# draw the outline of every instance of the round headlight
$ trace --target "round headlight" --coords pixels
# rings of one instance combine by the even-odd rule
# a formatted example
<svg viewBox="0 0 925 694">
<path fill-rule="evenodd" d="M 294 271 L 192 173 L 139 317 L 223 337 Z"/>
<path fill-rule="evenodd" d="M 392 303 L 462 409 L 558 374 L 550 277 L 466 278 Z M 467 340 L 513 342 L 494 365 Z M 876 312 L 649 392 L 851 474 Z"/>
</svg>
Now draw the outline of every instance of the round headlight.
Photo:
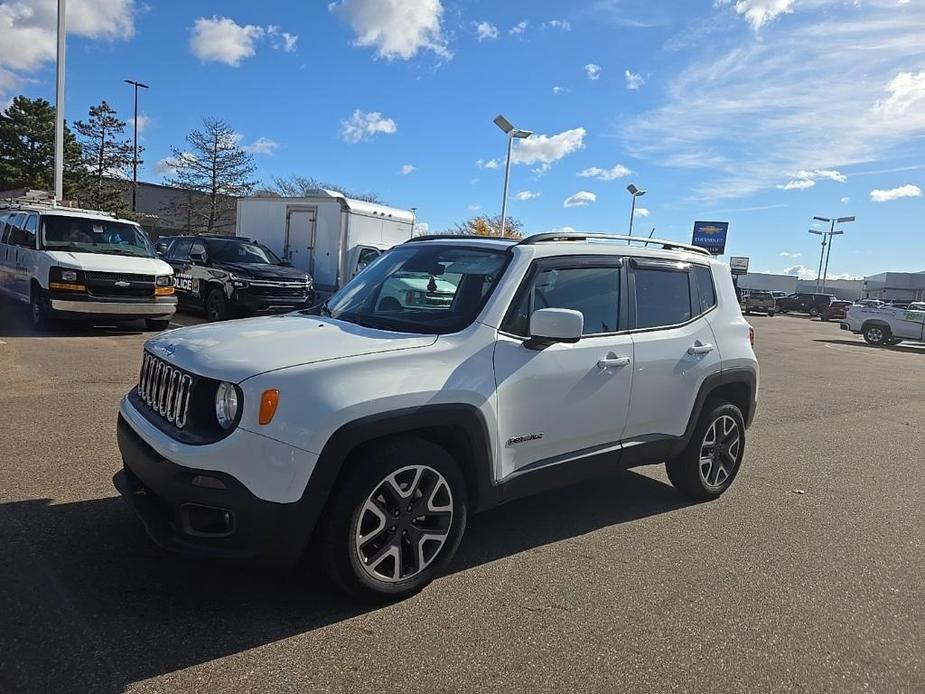
<svg viewBox="0 0 925 694">
<path fill-rule="evenodd" d="M 237 390 L 231 383 L 221 382 L 217 388 L 215 400 L 215 410 L 216 418 L 220 426 L 224 429 L 229 429 L 234 423 L 237 417 L 239 405 Z"/>
</svg>

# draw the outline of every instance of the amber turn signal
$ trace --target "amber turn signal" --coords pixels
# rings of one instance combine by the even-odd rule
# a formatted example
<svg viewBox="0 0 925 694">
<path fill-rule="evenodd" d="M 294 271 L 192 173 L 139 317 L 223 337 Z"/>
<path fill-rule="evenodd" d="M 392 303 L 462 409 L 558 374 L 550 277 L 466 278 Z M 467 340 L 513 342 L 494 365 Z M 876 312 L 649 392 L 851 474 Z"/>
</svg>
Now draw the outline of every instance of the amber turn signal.
<svg viewBox="0 0 925 694">
<path fill-rule="evenodd" d="M 270 423 L 275 415 L 279 400 L 279 389 L 269 389 L 262 392 L 259 414 L 259 425 L 266 425 Z"/>
<path fill-rule="evenodd" d="M 157 286 L 155 289 L 155 296 L 169 296 L 175 294 L 175 288 L 172 286 Z"/>
</svg>

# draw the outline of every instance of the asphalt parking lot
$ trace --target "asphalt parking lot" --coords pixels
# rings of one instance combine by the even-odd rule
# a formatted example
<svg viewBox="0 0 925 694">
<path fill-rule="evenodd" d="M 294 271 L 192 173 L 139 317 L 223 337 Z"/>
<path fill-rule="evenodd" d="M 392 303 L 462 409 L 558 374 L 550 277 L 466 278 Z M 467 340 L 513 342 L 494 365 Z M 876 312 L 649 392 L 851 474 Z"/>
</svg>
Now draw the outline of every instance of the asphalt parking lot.
<svg viewBox="0 0 925 694">
<path fill-rule="evenodd" d="M 473 519 L 451 573 L 408 601 L 375 609 L 350 604 L 316 576 L 183 560 L 157 551 L 110 484 L 121 464 L 113 433 L 118 402 L 136 378 L 144 332 L 99 328 L 40 337 L 31 333 L 25 311 L 2 302 L 0 317 L 0 691 L 348 690 L 353 691 L 919 691 L 925 690 L 925 384 L 925 346 L 873 348 L 833 325 L 794 316 L 753 316 L 762 375 L 758 417 L 749 431 L 743 471 L 728 493 L 715 503 L 689 505 L 669 486 L 661 466 L 622 473 L 610 479 L 516 502 Z"/>
</svg>

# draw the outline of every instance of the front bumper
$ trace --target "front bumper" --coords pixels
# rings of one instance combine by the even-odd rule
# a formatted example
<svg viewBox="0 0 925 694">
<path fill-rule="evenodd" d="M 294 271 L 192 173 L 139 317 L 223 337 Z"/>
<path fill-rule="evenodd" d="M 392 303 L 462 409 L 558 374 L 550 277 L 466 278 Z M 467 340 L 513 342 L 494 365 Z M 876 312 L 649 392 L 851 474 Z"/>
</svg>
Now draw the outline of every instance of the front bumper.
<svg viewBox="0 0 925 694">
<path fill-rule="evenodd" d="M 139 517 L 152 540 L 164 549 L 190 556 L 230 559 L 258 559 L 274 564 L 289 565 L 297 561 L 308 541 L 310 531 L 298 521 L 303 511 L 301 503 L 277 503 L 259 499 L 234 477 L 226 473 L 177 465 L 163 457 L 143 440 L 120 414 L 117 427 L 117 436 L 124 466 L 113 478 L 114 486 Z"/>
<path fill-rule="evenodd" d="M 121 320 L 129 320 L 141 318 L 158 319 L 168 319 L 176 313 L 177 298 L 173 296 L 131 301 L 123 299 L 96 299 L 89 297 L 78 298 L 72 295 L 59 295 L 51 294 L 48 298 L 48 306 L 55 315 L 62 317 L 82 318 L 101 317 L 117 318 Z"/>
<path fill-rule="evenodd" d="M 300 296 L 286 295 L 275 295 L 271 293 L 257 293 L 247 288 L 235 289 L 231 300 L 234 305 L 241 310 L 251 313 L 261 313 L 286 312 L 300 310 L 314 305 L 314 291 L 310 289 Z"/>
</svg>

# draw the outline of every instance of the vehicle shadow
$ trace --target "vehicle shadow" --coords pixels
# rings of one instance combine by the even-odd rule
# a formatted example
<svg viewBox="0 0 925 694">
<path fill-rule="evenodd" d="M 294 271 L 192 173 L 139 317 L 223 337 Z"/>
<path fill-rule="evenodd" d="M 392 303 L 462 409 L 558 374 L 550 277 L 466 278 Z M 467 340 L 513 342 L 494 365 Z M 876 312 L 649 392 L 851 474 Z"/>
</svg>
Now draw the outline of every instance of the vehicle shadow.
<svg viewBox="0 0 925 694">
<path fill-rule="evenodd" d="M 48 338 L 61 337 L 90 337 L 102 335 L 136 335 L 144 333 L 144 321 L 135 321 L 121 325 L 88 325 L 76 322 L 61 321 L 56 323 L 47 331 L 37 332 L 32 326 L 28 306 L 2 297 L 0 301 L 0 339 L 7 337 L 13 338 L 28 337 Z"/>
<path fill-rule="evenodd" d="M 331 588 L 316 571 L 283 572 L 246 565 L 200 562 L 169 555 L 154 547 L 122 499 L 111 498 L 60 504 L 37 500 L 0 504 L 0 538 L 5 556 L 0 572 L 0 690 L 110 690 L 327 626 L 379 608 L 350 600 Z M 669 485 L 626 470 L 611 477 L 518 501 L 473 517 L 450 574 L 603 528 L 678 509 L 687 503 Z"/>
<path fill-rule="evenodd" d="M 898 345 L 871 345 L 862 341 L 856 341 L 841 339 L 815 339 L 814 342 L 849 346 L 863 349 L 884 350 L 888 351 L 921 354 L 925 354 L 925 344 L 917 343 L 910 341 L 913 344 L 902 343 Z"/>
</svg>

